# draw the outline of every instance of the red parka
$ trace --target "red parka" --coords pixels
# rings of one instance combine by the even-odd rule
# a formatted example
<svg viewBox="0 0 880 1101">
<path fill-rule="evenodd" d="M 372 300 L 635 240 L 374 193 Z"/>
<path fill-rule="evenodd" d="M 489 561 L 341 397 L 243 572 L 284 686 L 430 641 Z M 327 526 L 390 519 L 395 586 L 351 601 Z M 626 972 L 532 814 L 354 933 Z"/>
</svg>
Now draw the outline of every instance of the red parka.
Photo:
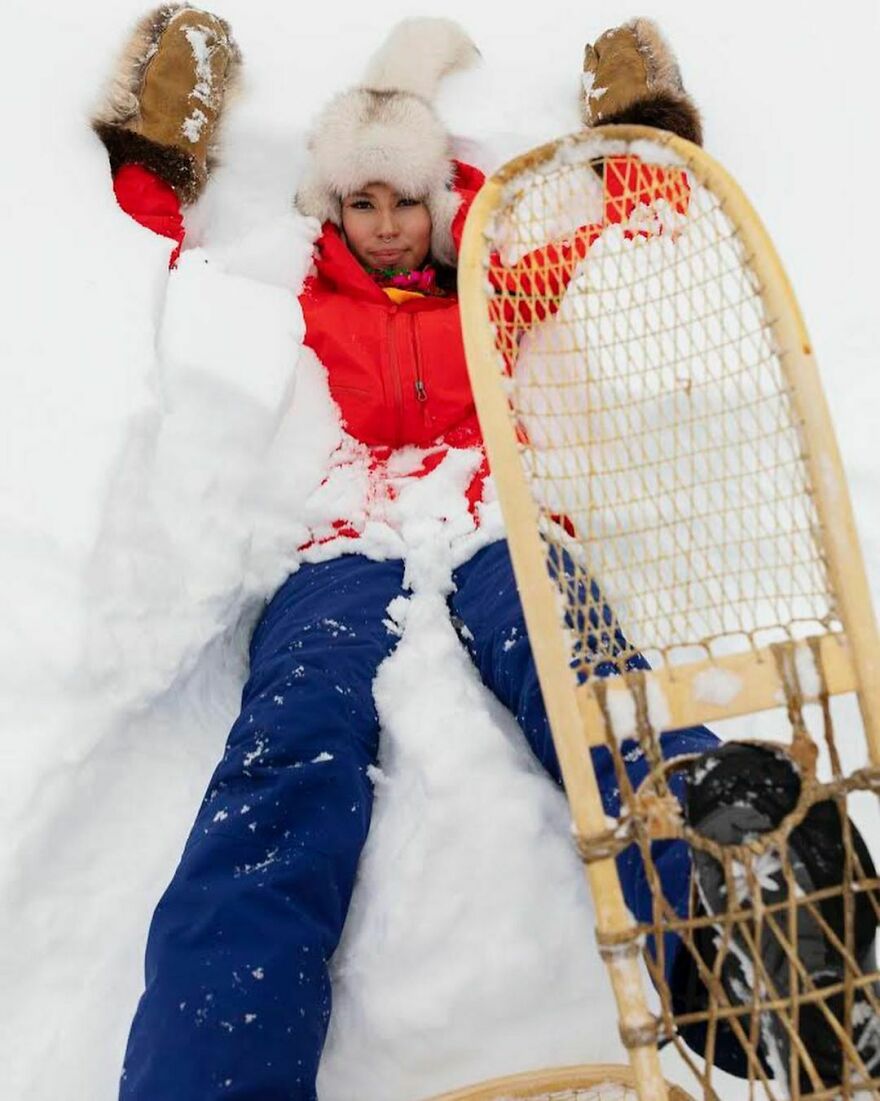
<svg viewBox="0 0 880 1101">
<path fill-rule="evenodd" d="M 480 442 L 479 429 L 469 384 L 456 297 L 415 297 L 397 305 L 364 270 L 344 242 L 337 228 L 328 222 L 315 248 L 315 274 L 307 279 L 300 297 L 306 324 L 305 342 L 327 368 L 329 385 L 349 434 L 371 446 L 396 448 L 407 444 L 425 448 L 442 441 L 455 446 L 472 446 Z M 485 177 L 477 169 L 458 164 L 454 183 L 463 200 L 452 227 L 455 243 L 458 247 L 467 212 Z"/>
</svg>

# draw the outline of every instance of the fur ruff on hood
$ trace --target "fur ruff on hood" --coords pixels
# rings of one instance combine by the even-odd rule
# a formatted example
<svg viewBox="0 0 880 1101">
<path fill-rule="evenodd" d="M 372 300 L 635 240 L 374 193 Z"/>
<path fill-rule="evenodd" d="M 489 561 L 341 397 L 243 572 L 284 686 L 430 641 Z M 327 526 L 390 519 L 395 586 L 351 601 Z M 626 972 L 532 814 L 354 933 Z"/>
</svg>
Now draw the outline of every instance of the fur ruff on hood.
<svg viewBox="0 0 880 1101">
<path fill-rule="evenodd" d="M 473 66 L 479 57 L 477 48 L 458 24 L 443 18 L 411 18 L 398 24 L 368 64 L 363 84 L 338 95 L 319 114 L 309 139 L 310 164 L 297 193 L 296 204 L 302 214 L 341 226 L 341 200 L 369 183 L 384 182 L 406 197 L 424 199 L 432 218 L 432 257 L 440 263 L 454 265 L 456 257 L 451 226 L 461 198 L 452 188 L 453 169 L 449 136 L 430 102 L 443 75 Z"/>
</svg>

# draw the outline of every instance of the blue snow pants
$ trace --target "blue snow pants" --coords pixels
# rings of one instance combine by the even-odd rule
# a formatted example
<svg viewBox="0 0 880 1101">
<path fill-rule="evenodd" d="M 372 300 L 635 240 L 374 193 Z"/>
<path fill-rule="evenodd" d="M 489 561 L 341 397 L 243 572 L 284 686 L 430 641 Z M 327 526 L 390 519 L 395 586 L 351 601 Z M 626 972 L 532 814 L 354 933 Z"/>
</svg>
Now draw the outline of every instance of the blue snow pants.
<svg viewBox="0 0 880 1101">
<path fill-rule="evenodd" d="M 131 1028 L 121 1083 L 120 1101 L 316 1101 L 315 1081 L 331 1008 L 328 962 L 338 944 L 369 826 L 373 793 L 367 770 L 377 757 L 379 724 L 371 688 L 379 665 L 393 650 L 398 637 L 385 626 L 388 603 L 403 592 L 403 563 L 353 555 L 302 567 L 279 589 L 257 625 L 250 646 L 250 675 L 243 691 L 242 704 L 173 878 L 154 912 L 146 952 L 146 985 Z M 561 780 L 506 544 L 501 541 L 484 548 L 457 571 L 449 609 L 484 682 L 515 715 L 534 753 L 557 783 Z M 658 861 L 668 900 L 683 912 L 688 902 L 690 863 L 685 845 L 669 842 Z M 640 858 L 630 850 L 619 859 L 626 903 L 639 919 L 650 920 L 650 902 Z M 662 747 L 666 757 L 710 749 L 718 741 L 705 727 L 665 734 Z M 615 815 L 620 803 L 609 752 L 601 748 L 594 753 L 606 810 Z M 633 745 L 626 764 L 636 784 L 648 769 Z"/>
</svg>

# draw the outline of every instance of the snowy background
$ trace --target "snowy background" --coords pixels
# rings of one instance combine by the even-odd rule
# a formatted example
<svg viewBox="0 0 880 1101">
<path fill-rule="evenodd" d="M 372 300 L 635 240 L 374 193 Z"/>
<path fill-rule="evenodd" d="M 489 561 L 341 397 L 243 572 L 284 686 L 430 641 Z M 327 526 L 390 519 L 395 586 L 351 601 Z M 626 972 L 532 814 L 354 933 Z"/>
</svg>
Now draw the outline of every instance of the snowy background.
<svg viewBox="0 0 880 1101">
<path fill-rule="evenodd" d="M 0 74 L 6 155 L 0 181 L 2 295 L 0 429 L 0 694 L 2 779 L 0 891 L 0 1059 L 3 1101 L 112 1101 L 131 1013 L 141 988 L 143 946 L 151 910 L 169 878 L 236 709 L 248 631 L 261 602 L 293 567 L 306 503 L 339 433 L 319 365 L 298 351 L 303 325 L 295 299 L 314 227 L 290 212 L 308 121 L 330 94 L 356 78 L 393 17 L 440 13 L 461 19 L 484 53 L 482 69 L 450 79 L 438 102 L 463 155 L 489 170 L 518 151 L 578 127 L 577 92 L 583 42 L 635 13 L 658 18 L 678 52 L 686 81 L 705 111 L 707 147 L 739 178 L 777 243 L 807 317 L 838 429 L 874 590 L 880 586 L 877 255 L 878 251 L 875 49 L 880 13 L 876 0 L 816 6 L 742 1 L 730 8 L 689 0 L 631 7 L 620 3 L 447 3 L 442 11 L 411 3 L 307 5 L 223 0 L 215 9 L 230 20 L 247 59 L 244 93 L 227 120 L 226 161 L 190 219 L 190 251 L 169 280 L 166 244 L 130 222 L 114 205 L 104 151 L 87 126 L 90 104 L 139 5 L 129 0 L 36 6 L 12 0 L 5 21 L 9 45 Z M 384 746 L 373 830 L 337 970 L 336 1008 L 321 1078 L 321 1101 L 409 1101 L 473 1079 L 551 1063 L 621 1057 L 604 977 L 592 951 L 592 921 L 561 798 L 534 766 L 510 720 L 480 687 L 427 584 L 422 598 L 408 605 L 405 640 L 377 682 Z"/>
</svg>

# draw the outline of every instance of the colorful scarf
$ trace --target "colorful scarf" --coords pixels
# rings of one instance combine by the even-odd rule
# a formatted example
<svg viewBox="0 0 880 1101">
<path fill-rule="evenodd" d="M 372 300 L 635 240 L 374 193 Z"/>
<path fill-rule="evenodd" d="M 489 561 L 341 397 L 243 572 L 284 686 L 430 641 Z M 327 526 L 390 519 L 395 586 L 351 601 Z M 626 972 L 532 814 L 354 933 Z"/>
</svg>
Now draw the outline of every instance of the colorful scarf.
<svg viewBox="0 0 880 1101">
<path fill-rule="evenodd" d="M 382 269 L 366 268 L 367 272 L 378 285 L 383 288 L 391 288 L 421 295 L 432 296 L 445 296 L 446 292 L 437 286 L 435 269 L 429 265 L 421 269 L 412 270 L 396 268 L 386 268 Z"/>
</svg>

